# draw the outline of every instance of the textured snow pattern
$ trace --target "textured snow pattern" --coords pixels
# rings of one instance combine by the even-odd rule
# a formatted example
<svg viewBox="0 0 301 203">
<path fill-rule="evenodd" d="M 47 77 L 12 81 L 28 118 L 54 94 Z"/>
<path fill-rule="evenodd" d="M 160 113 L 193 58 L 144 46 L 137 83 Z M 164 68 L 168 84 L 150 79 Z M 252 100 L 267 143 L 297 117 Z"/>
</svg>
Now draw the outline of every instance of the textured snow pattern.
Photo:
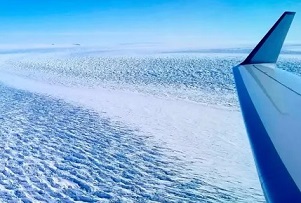
<svg viewBox="0 0 301 203">
<path fill-rule="evenodd" d="M 11 89 L 0 85 L 0 116 L 1 125 L 0 130 L 1 138 L 0 167 L 0 200 L 5 201 L 17 202 L 18 197 L 26 202 L 58 200 L 65 202 L 79 201 L 88 202 L 96 202 L 102 200 L 110 200 L 115 203 L 125 200 L 132 200 L 136 202 L 147 200 L 154 202 L 169 202 L 175 199 L 179 201 L 199 201 L 207 199 L 211 201 L 221 198 L 232 199 L 231 192 L 207 184 L 190 174 L 181 170 L 180 166 L 170 162 L 174 158 L 169 159 L 161 155 L 159 148 L 151 148 L 145 145 L 143 139 L 132 130 L 111 122 L 107 119 L 99 119 L 99 115 L 80 108 L 69 105 L 61 101 L 57 101 L 22 91 Z M 201 192 L 207 188 L 208 192 Z"/>
<path fill-rule="evenodd" d="M 231 68 L 245 57 L 240 54 L 173 54 L 122 56 L 104 56 L 93 54 L 49 52 L 45 53 L 11 53 L 0 56 L 0 105 L 0 202 L 264 202 L 248 143 L 238 110 L 238 106 Z M 296 56 L 287 56 L 280 59 L 279 67 L 300 74 L 300 59 Z M 99 102 L 107 108 L 97 112 Z M 184 152 L 193 149 L 191 154 Z M 83 94 L 88 98 L 80 98 Z M 80 103 L 72 102 L 77 99 Z M 119 98 L 120 94 L 126 98 Z M 176 145 L 187 146 L 182 148 Z"/>
<path fill-rule="evenodd" d="M 119 89 L 124 88 L 136 91 L 145 92 L 160 96 L 165 96 L 167 95 L 197 102 L 215 104 L 229 106 L 237 106 L 237 101 L 232 72 L 232 67 L 237 64 L 243 59 L 243 56 L 220 56 L 215 54 L 189 55 L 170 55 L 130 56 L 105 57 L 107 56 L 90 56 L 72 55 L 67 57 L 61 54 L 54 55 L 46 54 L 41 55 L 21 56 L 17 61 L 16 58 L 7 60 L 6 67 L 9 66 L 9 71 L 38 80 L 42 79 L 52 83 L 58 83 L 70 86 L 88 86 L 93 87 L 98 86 L 102 86 Z M 219 95 L 223 95 L 222 99 Z"/>
<path fill-rule="evenodd" d="M 111 123 L 109 119 L 99 117 L 99 115 L 87 110 L 70 105 L 64 102 L 0 85 L 0 120 L 1 124 L 0 131 L 1 138 L 0 167 L 0 200 L 7 202 L 16 202 L 20 199 L 24 202 L 71 202 L 75 201 L 90 202 L 142 202 L 227 202 L 240 201 L 244 199 L 236 197 L 229 190 L 206 183 L 198 176 L 183 168 L 175 157 L 167 157 L 161 153 L 162 149 L 148 146 L 142 138 L 133 130 L 121 126 L 117 123 Z"/>
</svg>

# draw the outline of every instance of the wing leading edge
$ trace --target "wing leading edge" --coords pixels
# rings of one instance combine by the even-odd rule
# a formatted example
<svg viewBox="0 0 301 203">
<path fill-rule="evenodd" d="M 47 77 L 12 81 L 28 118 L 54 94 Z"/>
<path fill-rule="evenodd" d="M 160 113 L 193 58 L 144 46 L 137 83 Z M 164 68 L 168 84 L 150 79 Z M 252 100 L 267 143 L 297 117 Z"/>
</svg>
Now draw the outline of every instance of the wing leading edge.
<svg viewBox="0 0 301 203">
<path fill-rule="evenodd" d="M 265 197 L 268 202 L 301 202 L 301 141 L 301 78 L 293 74 L 277 68 L 275 64 L 277 60 L 285 38 L 295 14 L 294 12 L 285 12 L 245 60 L 239 65 L 233 68 L 233 71 L 240 104 L 244 119 L 261 184 Z"/>
</svg>

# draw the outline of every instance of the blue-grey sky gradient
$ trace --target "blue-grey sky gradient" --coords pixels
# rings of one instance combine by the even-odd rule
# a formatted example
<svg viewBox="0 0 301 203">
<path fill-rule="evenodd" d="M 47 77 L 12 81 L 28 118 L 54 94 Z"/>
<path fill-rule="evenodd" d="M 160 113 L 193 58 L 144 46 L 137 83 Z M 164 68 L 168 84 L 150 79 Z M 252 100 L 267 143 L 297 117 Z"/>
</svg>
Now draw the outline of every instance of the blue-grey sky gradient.
<svg viewBox="0 0 301 203">
<path fill-rule="evenodd" d="M 298 12 L 286 42 L 293 43 L 301 43 L 301 2 L 297 0 L 284 0 L 280 1 L 270 0 L 146 0 L 31 0 L 24 1 L 14 0 L 0 2 L 0 45 L 11 44 L 67 44 L 78 43 L 90 46 L 126 46 L 139 44 L 151 46 L 164 46 L 173 48 L 190 47 L 199 48 L 248 45 L 253 45 L 257 43 L 270 27 L 279 17 L 286 10 Z"/>
</svg>

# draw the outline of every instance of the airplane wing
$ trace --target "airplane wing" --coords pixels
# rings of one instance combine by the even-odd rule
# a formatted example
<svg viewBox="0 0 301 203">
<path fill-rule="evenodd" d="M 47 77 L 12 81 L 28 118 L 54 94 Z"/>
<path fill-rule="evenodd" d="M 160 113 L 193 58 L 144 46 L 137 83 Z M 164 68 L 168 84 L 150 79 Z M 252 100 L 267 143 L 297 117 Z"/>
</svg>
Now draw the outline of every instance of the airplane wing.
<svg viewBox="0 0 301 203">
<path fill-rule="evenodd" d="M 233 68 L 234 76 L 241 108 L 243 115 L 257 170 L 263 191 L 267 202 L 301 202 L 301 195 L 300 191 L 301 187 L 301 78 L 293 74 L 277 68 L 275 64 L 290 26 L 295 14 L 294 12 L 285 12 L 244 61 L 239 65 Z"/>
</svg>

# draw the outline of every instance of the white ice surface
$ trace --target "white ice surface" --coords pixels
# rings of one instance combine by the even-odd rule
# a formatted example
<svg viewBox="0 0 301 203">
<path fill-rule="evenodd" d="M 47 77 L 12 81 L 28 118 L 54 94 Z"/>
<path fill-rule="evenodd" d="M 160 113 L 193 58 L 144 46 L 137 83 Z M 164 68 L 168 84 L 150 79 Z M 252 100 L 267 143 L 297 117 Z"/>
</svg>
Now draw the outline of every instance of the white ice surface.
<svg viewBox="0 0 301 203">
<path fill-rule="evenodd" d="M 235 191 L 242 196 L 246 190 L 240 187 L 248 188 L 256 196 L 260 190 L 258 181 L 242 119 L 241 114 L 236 108 L 232 108 L 203 104 L 186 100 L 170 97 L 155 96 L 150 94 L 134 92 L 123 89 L 97 87 L 89 88 L 87 87 L 65 86 L 57 84 L 50 84 L 46 81 L 36 80 L 15 74 L 12 72 L 6 72 L 3 67 L 0 72 L 0 81 L 5 84 L 12 87 L 49 96 L 53 98 L 61 99 L 72 104 L 90 109 L 115 121 L 123 124 L 137 130 L 152 143 L 166 149 L 165 152 L 184 163 L 183 170 L 193 169 L 193 173 L 201 174 L 211 183 L 223 188 Z M 58 180 L 58 183 L 68 186 L 68 182 Z"/>
<path fill-rule="evenodd" d="M 202 173 L 206 170 L 211 171 L 215 164 L 225 167 L 216 168 L 222 175 L 229 176 L 224 170 L 230 171 L 233 176 L 249 177 L 250 172 L 254 175 L 254 171 L 247 163 L 251 160 L 249 147 L 247 145 L 247 140 L 240 112 L 226 108 L 209 106 L 192 102 L 174 99 L 150 96 L 145 94 L 113 89 L 99 88 L 86 88 L 80 87 L 74 88 L 56 85 L 52 85 L 20 77 L 9 73 L 1 72 L 0 81 L 12 87 L 42 94 L 61 99 L 76 105 L 80 105 L 105 115 L 116 121 L 132 127 L 153 138 L 153 141 L 165 148 L 171 149 L 177 157 L 182 158 L 191 163 L 191 167 Z M 225 160 L 225 156 L 231 158 L 231 160 Z M 240 162 L 245 160 L 245 164 Z"/>
<path fill-rule="evenodd" d="M 187 157 L 195 158 L 203 156 L 197 153 L 200 151 L 200 146 L 204 146 L 204 140 L 200 139 L 201 134 L 213 134 L 234 146 L 238 145 L 226 140 L 225 134 L 239 134 L 244 133 L 240 113 L 241 112 L 229 110 L 221 107 L 214 107 L 187 101 L 155 97 L 140 93 L 121 90 L 102 88 L 86 88 L 80 87 L 72 88 L 64 86 L 52 85 L 32 80 L 27 79 L 8 73 L 2 72 L 0 78 L 1 81 L 10 86 L 16 88 L 44 94 L 58 98 L 79 105 L 92 109 L 102 114 L 105 113 L 111 118 L 124 123 L 141 130 L 146 133 L 149 133 L 159 141 L 164 143 L 171 148 L 185 153 Z"/>
</svg>

